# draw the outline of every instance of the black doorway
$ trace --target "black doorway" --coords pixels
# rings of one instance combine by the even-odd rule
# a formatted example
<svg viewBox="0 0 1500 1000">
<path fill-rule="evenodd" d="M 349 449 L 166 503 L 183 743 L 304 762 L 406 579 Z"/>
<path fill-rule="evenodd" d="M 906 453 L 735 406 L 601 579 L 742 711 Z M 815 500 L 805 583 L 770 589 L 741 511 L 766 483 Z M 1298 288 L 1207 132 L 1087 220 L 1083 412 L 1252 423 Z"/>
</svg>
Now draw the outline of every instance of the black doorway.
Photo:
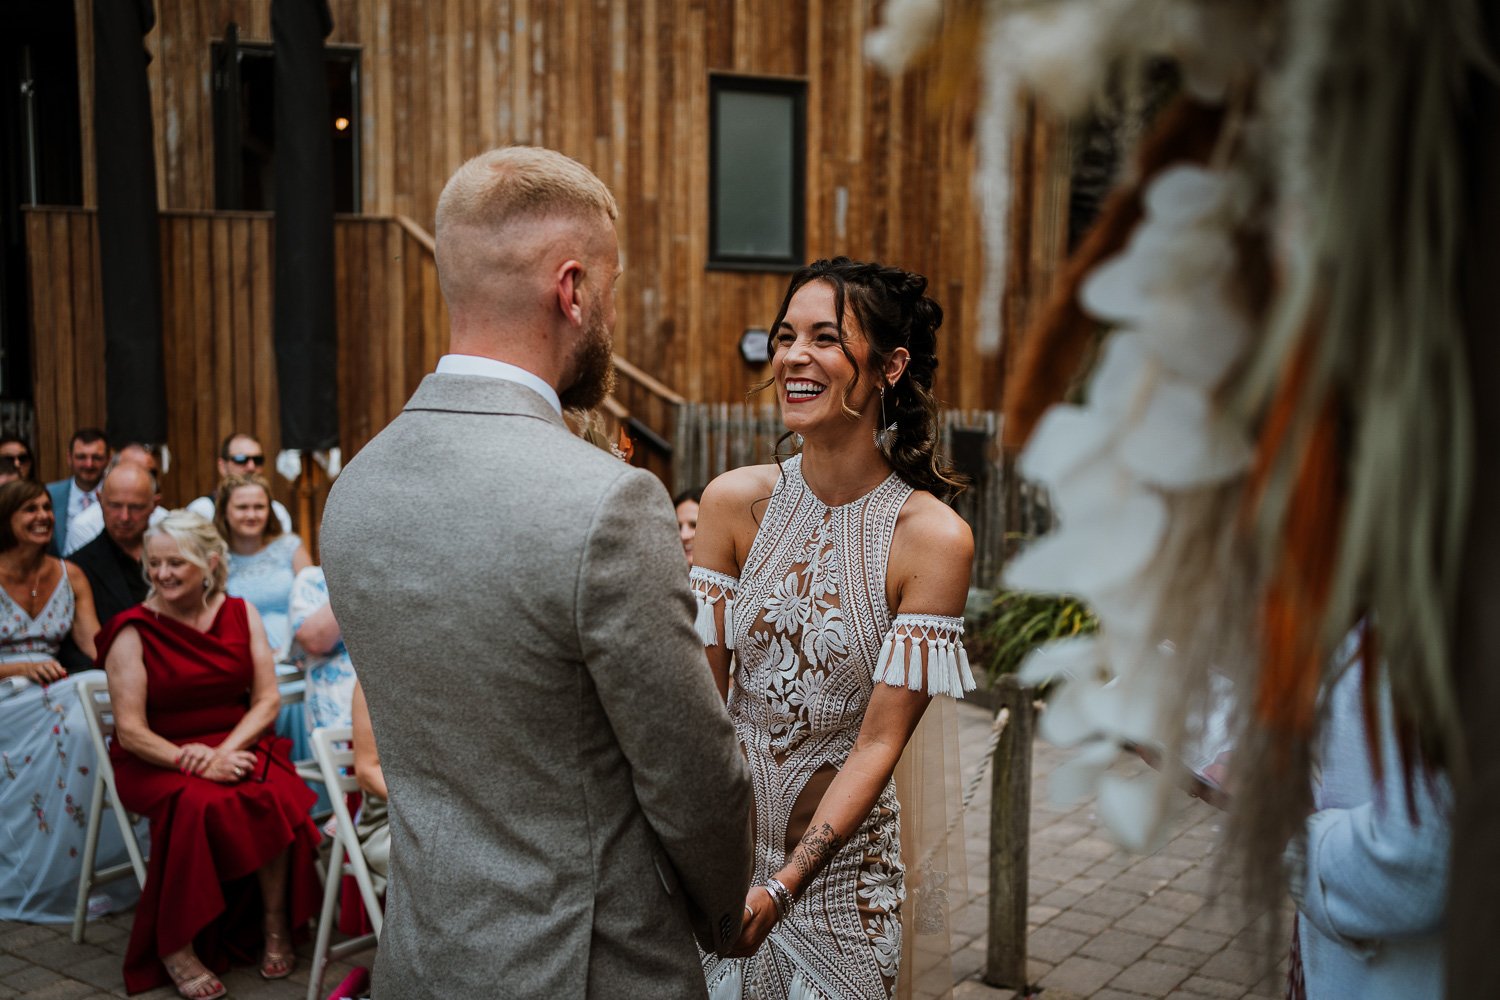
<svg viewBox="0 0 1500 1000">
<path fill-rule="evenodd" d="M 81 205 L 83 194 L 76 30 L 73 4 L 48 0 L 8 0 L 0 5 L 0 142 L 0 398 L 29 401 L 33 396 L 27 262 L 22 207 L 30 204 Z"/>
<path fill-rule="evenodd" d="M 230 25 L 223 40 L 212 45 L 215 153 L 215 207 L 220 210 L 274 210 L 274 48 L 268 43 L 238 41 L 236 26 Z M 332 138 L 335 213 L 360 212 L 359 105 L 359 48 L 351 46 L 326 46 L 325 61 Z"/>
</svg>

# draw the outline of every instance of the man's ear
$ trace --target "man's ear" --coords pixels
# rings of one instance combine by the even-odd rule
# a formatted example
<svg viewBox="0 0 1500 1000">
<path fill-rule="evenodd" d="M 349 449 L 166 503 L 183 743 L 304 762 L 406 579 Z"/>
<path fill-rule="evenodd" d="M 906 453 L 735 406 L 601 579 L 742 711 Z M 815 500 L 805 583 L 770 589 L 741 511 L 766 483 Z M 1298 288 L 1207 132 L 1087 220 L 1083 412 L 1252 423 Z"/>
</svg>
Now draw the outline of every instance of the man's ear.
<svg viewBox="0 0 1500 1000">
<path fill-rule="evenodd" d="M 572 324 L 582 326 L 584 318 L 584 304 L 581 286 L 584 270 L 583 264 L 575 259 L 567 259 L 558 267 L 556 279 L 556 290 L 557 300 L 560 311 Z"/>
</svg>

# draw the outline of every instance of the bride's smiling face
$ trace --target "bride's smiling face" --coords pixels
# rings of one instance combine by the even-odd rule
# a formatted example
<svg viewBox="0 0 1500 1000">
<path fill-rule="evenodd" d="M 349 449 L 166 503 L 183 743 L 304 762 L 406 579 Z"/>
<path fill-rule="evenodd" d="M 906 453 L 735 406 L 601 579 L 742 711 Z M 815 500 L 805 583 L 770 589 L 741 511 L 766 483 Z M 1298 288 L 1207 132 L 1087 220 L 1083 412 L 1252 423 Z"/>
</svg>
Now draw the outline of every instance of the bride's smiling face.
<svg viewBox="0 0 1500 1000">
<path fill-rule="evenodd" d="M 802 286 L 791 299 L 782 322 L 772 336 L 772 369 L 783 419 L 788 429 L 803 434 L 826 426 L 848 428 L 866 421 L 851 417 L 844 406 L 861 414 L 872 412 L 866 406 L 878 383 L 867 370 L 870 348 L 846 302 L 842 341 L 840 336 L 834 288 L 825 281 L 812 281 Z"/>
</svg>

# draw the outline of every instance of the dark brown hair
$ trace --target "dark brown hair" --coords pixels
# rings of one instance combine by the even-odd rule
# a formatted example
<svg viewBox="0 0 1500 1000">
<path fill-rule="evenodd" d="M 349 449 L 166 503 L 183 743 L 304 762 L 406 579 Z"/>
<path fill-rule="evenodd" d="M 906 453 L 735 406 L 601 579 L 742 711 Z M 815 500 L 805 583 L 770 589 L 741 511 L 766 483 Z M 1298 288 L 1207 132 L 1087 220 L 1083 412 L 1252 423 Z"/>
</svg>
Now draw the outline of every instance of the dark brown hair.
<svg viewBox="0 0 1500 1000">
<path fill-rule="evenodd" d="M 18 542 L 11 528 L 11 522 L 15 513 L 38 496 L 47 495 L 47 489 L 37 481 L 26 479 L 20 479 L 0 486 L 0 551 L 8 551 L 17 546 Z"/>
<path fill-rule="evenodd" d="M 925 295 L 928 280 L 920 274 L 871 262 L 857 262 L 843 256 L 815 261 L 794 273 L 768 337 L 774 340 L 797 290 L 814 281 L 823 281 L 833 288 L 841 349 L 856 371 L 841 400 L 845 411 L 856 416 L 847 401 L 863 374 L 845 342 L 844 317 L 846 302 L 869 346 L 868 371 L 881 372 L 896 349 L 905 347 L 910 358 L 899 380 L 884 393 L 885 418 L 895 431 L 883 453 L 899 477 L 913 488 L 925 490 L 947 502 L 963 490 L 965 483 L 937 453 L 940 434 L 937 402 L 932 392 L 937 365 L 936 332 L 942 323 L 943 311 L 938 303 Z M 756 392 L 771 384 L 770 380 L 753 387 Z"/>
</svg>

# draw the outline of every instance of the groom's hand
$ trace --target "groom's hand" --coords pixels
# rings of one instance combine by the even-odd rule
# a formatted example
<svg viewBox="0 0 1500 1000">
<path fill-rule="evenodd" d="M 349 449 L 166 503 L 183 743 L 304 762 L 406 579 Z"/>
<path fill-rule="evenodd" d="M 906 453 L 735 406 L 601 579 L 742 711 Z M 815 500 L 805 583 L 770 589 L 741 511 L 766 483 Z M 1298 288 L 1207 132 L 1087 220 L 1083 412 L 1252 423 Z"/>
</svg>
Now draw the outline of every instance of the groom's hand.
<svg viewBox="0 0 1500 1000">
<path fill-rule="evenodd" d="M 755 954 L 777 922 L 776 906 L 768 891 L 759 885 L 750 889 L 745 902 L 746 910 L 739 937 L 726 954 L 731 958 L 747 958 Z"/>
</svg>

